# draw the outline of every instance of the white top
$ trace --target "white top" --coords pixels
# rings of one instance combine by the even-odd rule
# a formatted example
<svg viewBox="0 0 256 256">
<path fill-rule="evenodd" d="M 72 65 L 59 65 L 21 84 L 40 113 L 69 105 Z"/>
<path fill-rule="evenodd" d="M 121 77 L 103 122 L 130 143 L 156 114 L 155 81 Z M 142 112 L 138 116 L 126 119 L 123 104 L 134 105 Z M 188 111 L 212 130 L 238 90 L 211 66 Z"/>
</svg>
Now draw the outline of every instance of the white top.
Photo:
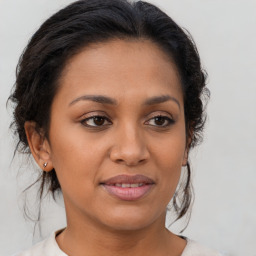
<svg viewBox="0 0 256 256">
<path fill-rule="evenodd" d="M 12 256 L 69 256 L 61 250 L 58 245 L 55 238 L 58 233 L 63 230 L 63 229 L 53 232 L 50 236 L 50 237 L 36 244 L 32 247 L 24 252 L 18 253 Z M 217 252 L 211 250 L 207 248 L 200 245 L 194 241 L 187 239 L 187 244 L 181 256 L 221 256 L 221 254 Z"/>
</svg>

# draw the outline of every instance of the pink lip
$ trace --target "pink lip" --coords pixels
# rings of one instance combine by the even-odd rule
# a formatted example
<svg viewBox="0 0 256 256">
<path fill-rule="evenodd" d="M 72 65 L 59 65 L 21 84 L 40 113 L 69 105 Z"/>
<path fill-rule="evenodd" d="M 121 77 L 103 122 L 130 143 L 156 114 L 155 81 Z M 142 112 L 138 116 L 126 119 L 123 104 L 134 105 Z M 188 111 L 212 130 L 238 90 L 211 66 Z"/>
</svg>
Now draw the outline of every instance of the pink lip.
<svg viewBox="0 0 256 256">
<path fill-rule="evenodd" d="M 132 176 L 124 175 L 120 175 L 113 177 L 101 183 L 101 185 L 105 188 L 108 193 L 122 200 L 131 201 L 137 200 L 149 193 L 155 183 L 153 180 L 143 175 L 136 175 Z M 127 186 L 127 184 L 130 184 L 130 187 L 121 187 L 123 186 Z"/>
</svg>

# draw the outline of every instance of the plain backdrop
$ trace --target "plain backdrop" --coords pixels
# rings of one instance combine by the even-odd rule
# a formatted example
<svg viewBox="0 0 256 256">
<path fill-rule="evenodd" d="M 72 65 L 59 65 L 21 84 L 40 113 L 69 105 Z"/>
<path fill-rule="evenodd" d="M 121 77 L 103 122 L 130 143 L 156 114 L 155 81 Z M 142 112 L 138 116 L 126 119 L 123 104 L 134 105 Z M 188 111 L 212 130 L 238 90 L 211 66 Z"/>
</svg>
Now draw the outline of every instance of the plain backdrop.
<svg viewBox="0 0 256 256">
<path fill-rule="evenodd" d="M 188 29 L 193 36 L 198 47 L 202 62 L 209 75 L 208 86 L 211 91 L 211 99 L 208 105 L 208 120 L 203 144 L 195 149 L 191 157 L 193 172 L 193 180 L 195 191 L 195 201 L 191 220 L 188 227 L 183 234 L 208 246 L 219 250 L 233 256 L 256 256 L 256 169 L 255 164 L 256 144 L 256 0 L 161 0 L 153 2 L 164 10 L 180 25 Z M 15 68 L 19 57 L 29 39 L 43 21 L 60 8 L 74 1 L 66 0 L 0 0 L 0 256 L 5 256 L 24 249 L 41 239 L 46 237 L 54 230 L 65 226 L 65 215 L 61 198 L 55 203 L 47 197 L 42 207 L 41 224 L 41 237 L 37 226 L 33 237 L 33 222 L 24 220 L 22 209 L 24 199 L 20 191 L 32 182 L 35 176 L 31 166 L 27 165 L 28 161 L 26 157 L 17 156 L 12 163 L 12 158 L 15 145 L 12 134 L 8 128 L 12 118 L 12 111 L 10 107 L 6 109 L 6 101 L 10 93 L 11 88 L 15 81 Z M 28 195 L 28 201 L 31 209 L 37 209 L 38 205 L 32 200 L 36 194 L 34 189 Z M 179 224 L 175 224 L 174 230 L 179 230 Z"/>
</svg>

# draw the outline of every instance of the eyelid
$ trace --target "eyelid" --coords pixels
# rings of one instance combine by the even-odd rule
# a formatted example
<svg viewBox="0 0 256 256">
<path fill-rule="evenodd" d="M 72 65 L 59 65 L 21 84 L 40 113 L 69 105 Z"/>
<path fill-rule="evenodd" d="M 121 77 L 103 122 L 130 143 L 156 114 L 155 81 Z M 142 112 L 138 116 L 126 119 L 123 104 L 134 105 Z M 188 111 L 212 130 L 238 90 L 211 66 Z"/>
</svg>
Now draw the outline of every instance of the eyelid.
<svg viewBox="0 0 256 256">
<path fill-rule="evenodd" d="M 100 116 L 105 117 L 109 119 L 110 119 L 109 115 L 107 114 L 103 111 L 99 111 L 95 110 L 97 111 L 93 111 L 85 113 L 82 115 L 81 115 L 79 119 L 84 120 L 88 118 L 90 118 L 96 116 Z"/>
<path fill-rule="evenodd" d="M 166 116 L 160 115 L 156 116 L 152 117 L 154 118 L 150 118 L 147 122 L 146 120 L 146 124 L 149 124 L 150 125 L 149 122 L 154 119 L 158 117 L 164 118 L 164 120 L 168 122 L 168 124 L 162 125 L 151 125 L 151 126 L 162 127 L 166 127 L 174 123 L 174 120 Z"/>
<path fill-rule="evenodd" d="M 102 128 L 107 126 L 111 124 L 112 124 L 112 122 L 111 120 L 106 113 L 99 111 L 94 111 L 83 115 L 80 120 L 79 122 L 83 125 L 88 128 Z M 104 118 L 108 123 L 109 124 L 97 125 L 99 126 L 95 125 L 89 125 L 84 122 L 91 120 L 90 119 L 96 118 L 97 117 Z"/>
<path fill-rule="evenodd" d="M 148 120 L 155 117 L 160 116 L 166 117 L 165 116 L 173 120 L 174 120 L 174 119 L 173 115 L 166 111 L 155 111 L 151 112 L 151 113 L 147 115 L 146 119 Z"/>
<path fill-rule="evenodd" d="M 148 116 L 147 120 L 145 122 L 146 125 L 149 125 L 153 127 L 162 128 L 166 128 L 170 126 L 175 123 L 175 121 L 171 114 L 165 111 L 158 111 L 156 112 L 150 113 Z M 161 117 L 165 119 L 168 123 L 169 124 L 163 125 L 150 125 L 149 122 L 154 119 L 158 117 Z"/>
</svg>

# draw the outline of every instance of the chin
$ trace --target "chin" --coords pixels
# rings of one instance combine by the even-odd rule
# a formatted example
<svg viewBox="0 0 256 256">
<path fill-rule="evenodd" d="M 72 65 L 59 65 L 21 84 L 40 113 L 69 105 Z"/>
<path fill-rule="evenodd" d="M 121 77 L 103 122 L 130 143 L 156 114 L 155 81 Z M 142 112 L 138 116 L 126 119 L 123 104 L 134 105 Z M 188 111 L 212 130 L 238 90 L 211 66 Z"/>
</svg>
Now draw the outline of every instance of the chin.
<svg viewBox="0 0 256 256">
<path fill-rule="evenodd" d="M 126 209 L 126 210 L 110 212 L 112 211 L 109 211 L 104 217 L 104 222 L 106 227 L 107 225 L 110 229 L 118 231 L 134 231 L 143 229 L 149 226 L 157 220 L 161 214 L 151 213 L 153 212 L 147 211 L 142 211 L 142 209 Z M 165 215 L 164 218 L 165 220 Z"/>
</svg>

